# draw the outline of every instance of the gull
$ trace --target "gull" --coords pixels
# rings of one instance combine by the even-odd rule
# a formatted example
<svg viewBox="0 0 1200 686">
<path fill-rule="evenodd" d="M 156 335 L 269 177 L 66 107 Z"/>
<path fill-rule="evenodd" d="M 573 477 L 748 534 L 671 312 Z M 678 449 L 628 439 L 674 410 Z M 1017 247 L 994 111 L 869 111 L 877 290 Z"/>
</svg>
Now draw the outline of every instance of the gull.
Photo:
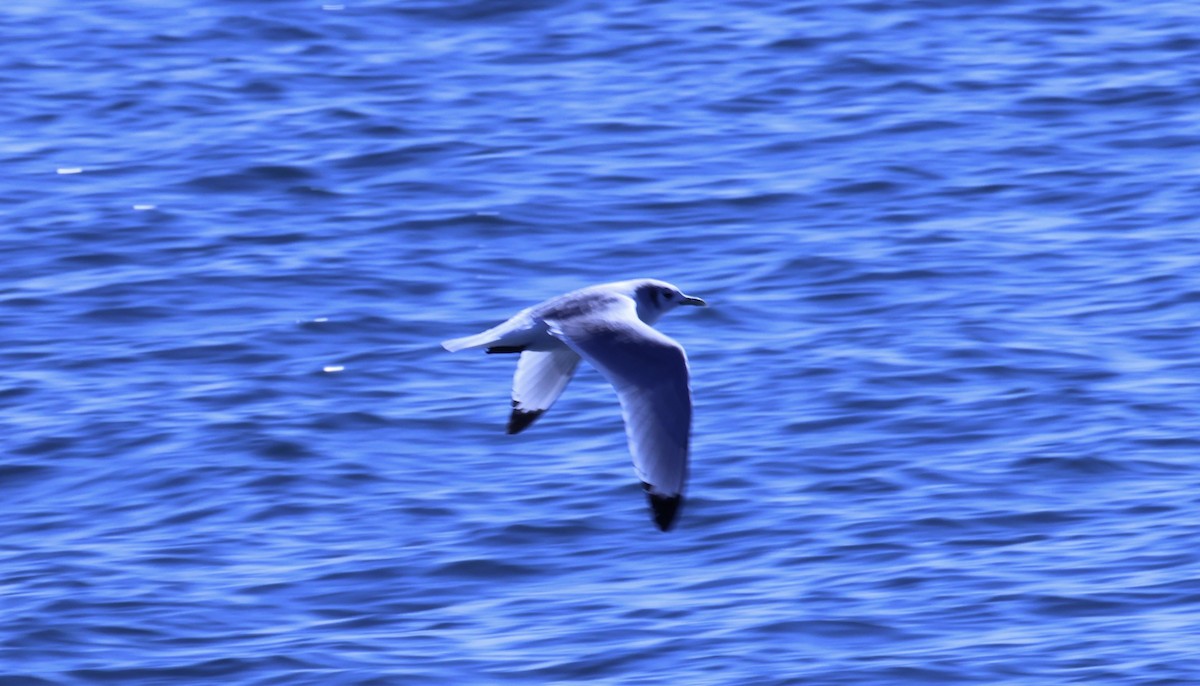
<svg viewBox="0 0 1200 686">
<path fill-rule="evenodd" d="M 686 295 L 673 285 L 655 279 L 638 279 L 592 286 L 562 295 L 522 310 L 503 323 L 476 335 L 444 341 L 441 345 L 449 351 L 484 348 L 487 353 L 519 353 L 512 394 L 512 412 L 506 429 L 509 435 L 522 431 L 549 409 L 568 384 L 581 358 L 597 369 L 617 390 L 635 470 L 647 495 L 657 527 L 664 532 L 672 526 L 681 503 L 688 469 L 688 452 L 692 409 L 687 358 L 681 345 L 651 327 L 661 316 L 680 305 L 706 305 L 702 299 Z"/>
</svg>

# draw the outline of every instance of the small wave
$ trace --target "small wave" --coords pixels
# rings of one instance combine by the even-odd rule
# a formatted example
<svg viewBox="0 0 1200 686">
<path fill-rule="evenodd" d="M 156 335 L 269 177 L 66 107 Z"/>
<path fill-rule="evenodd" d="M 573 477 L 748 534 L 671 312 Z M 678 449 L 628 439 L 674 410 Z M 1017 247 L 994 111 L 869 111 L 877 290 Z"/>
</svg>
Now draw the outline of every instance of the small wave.
<svg viewBox="0 0 1200 686">
<path fill-rule="evenodd" d="M 1059 456 L 1029 456 L 1018 459 L 1013 463 L 1012 468 L 1023 473 L 1050 475 L 1098 475 L 1109 474 L 1127 471 L 1127 466 L 1113 460 L 1095 456 L 1086 456 L 1063 455 Z"/>
<path fill-rule="evenodd" d="M 287 165 L 262 165 L 245 168 L 236 172 L 200 176 L 190 180 L 185 185 L 194 189 L 211 192 L 231 193 L 274 189 L 287 188 L 287 184 L 315 179 L 315 173 L 302 167 Z"/>
<path fill-rule="evenodd" d="M 541 570 L 535 566 L 518 564 L 495 559 L 474 558 L 460 560 L 443 564 L 436 568 L 435 574 L 466 579 L 483 580 L 493 581 L 526 577 L 540 574 Z"/>
</svg>

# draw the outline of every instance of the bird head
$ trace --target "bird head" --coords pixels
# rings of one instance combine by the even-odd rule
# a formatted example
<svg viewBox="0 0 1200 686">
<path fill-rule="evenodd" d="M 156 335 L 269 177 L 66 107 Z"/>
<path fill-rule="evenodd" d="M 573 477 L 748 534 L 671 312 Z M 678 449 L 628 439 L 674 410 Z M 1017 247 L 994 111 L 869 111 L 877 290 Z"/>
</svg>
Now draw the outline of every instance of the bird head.
<svg viewBox="0 0 1200 686">
<path fill-rule="evenodd" d="M 631 297 L 636 301 L 639 318 L 648 324 L 653 324 L 663 315 L 681 305 L 706 306 L 705 301 L 697 297 L 689 296 L 670 283 L 653 279 L 641 279 L 630 282 L 631 290 Z"/>
</svg>

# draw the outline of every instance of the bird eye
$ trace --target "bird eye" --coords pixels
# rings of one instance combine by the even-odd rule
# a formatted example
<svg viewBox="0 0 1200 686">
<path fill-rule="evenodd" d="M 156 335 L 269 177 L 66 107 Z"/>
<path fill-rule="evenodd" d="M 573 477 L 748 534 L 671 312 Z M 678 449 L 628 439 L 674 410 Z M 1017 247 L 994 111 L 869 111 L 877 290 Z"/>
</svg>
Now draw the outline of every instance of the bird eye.
<svg viewBox="0 0 1200 686">
<path fill-rule="evenodd" d="M 662 293 L 663 297 L 668 300 L 672 300 L 674 296 L 674 292 L 668 289 L 664 289 Z"/>
</svg>

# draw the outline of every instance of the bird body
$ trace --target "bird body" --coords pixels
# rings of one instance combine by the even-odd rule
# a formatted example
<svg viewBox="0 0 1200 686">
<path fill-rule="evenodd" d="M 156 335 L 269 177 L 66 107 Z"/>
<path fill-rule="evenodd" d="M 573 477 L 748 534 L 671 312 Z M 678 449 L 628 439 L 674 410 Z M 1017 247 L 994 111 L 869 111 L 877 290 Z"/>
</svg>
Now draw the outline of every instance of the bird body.
<svg viewBox="0 0 1200 686">
<path fill-rule="evenodd" d="M 477 335 L 445 341 L 442 346 L 449 351 L 483 348 L 490 353 L 520 353 L 513 385 L 512 412 L 506 431 L 511 435 L 526 429 L 560 397 L 581 359 L 585 359 L 613 385 L 621 402 L 628 441 L 637 473 L 650 500 L 656 524 L 665 532 L 673 523 L 681 500 L 687 474 L 691 411 L 688 363 L 682 346 L 651 327 L 662 315 L 680 305 L 705 305 L 703 300 L 686 295 L 667 282 L 650 279 L 638 279 L 589 287 L 562 295 L 521 311 L 503 323 Z"/>
</svg>

